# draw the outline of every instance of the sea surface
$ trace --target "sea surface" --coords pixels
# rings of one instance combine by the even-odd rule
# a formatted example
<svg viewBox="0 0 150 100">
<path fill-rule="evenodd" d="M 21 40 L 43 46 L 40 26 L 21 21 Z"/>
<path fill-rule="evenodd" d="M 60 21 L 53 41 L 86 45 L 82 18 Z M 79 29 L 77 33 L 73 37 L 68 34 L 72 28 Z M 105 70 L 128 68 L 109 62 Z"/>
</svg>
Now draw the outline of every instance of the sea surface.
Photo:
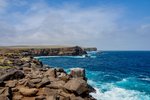
<svg viewBox="0 0 150 100">
<path fill-rule="evenodd" d="M 85 68 L 86 70 L 86 75 L 88 79 L 88 83 L 93 86 L 96 90 L 96 93 L 92 93 L 90 94 L 98 100 L 150 100 L 150 51 L 102 51 L 100 52 L 90 52 L 88 53 L 89 57 L 81 56 L 70 57 L 66 56 L 62 57 L 58 56 L 50 57 L 38 57 L 38 59 L 42 61 L 45 64 L 56 67 L 61 67 L 65 69 L 68 73 L 70 68 L 79 67 Z"/>
</svg>

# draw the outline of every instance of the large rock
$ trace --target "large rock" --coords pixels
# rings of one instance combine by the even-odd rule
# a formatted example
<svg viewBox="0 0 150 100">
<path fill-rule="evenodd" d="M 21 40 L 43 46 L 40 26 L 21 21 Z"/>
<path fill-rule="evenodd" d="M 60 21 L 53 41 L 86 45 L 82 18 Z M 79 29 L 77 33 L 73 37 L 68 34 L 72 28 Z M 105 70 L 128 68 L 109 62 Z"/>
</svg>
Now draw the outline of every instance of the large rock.
<svg viewBox="0 0 150 100">
<path fill-rule="evenodd" d="M 7 100 L 11 99 L 12 95 L 11 97 L 11 89 L 8 87 L 4 87 L 6 88 L 0 88 L 0 100 Z"/>
<path fill-rule="evenodd" d="M 55 81 L 50 84 L 45 87 L 47 87 L 53 89 L 59 89 L 64 88 L 62 87 L 66 84 L 65 83 L 64 81 Z"/>
<path fill-rule="evenodd" d="M 50 69 L 49 69 L 45 72 L 45 76 L 52 77 L 54 77 L 55 79 L 56 75 L 56 69 L 52 68 Z"/>
<path fill-rule="evenodd" d="M 7 87 L 11 87 L 12 88 L 16 86 L 17 82 L 17 80 L 11 80 L 13 81 L 8 81 L 6 85 Z"/>
<path fill-rule="evenodd" d="M 61 74 L 58 76 L 59 79 L 65 81 L 66 83 L 69 79 L 69 75 L 66 75 L 68 74 L 61 72 L 63 73 L 59 73 Z"/>
<path fill-rule="evenodd" d="M 31 79 L 30 82 L 34 84 L 35 84 L 39 83 L 43 80 L 41 79 L 37 78 L 39 79 Z"/>
<path fill-rule="evenodd" d="M 24 96 L 28 96 L 26 97 L 30 96 L 34 96 L 38 93 L 38 89 L 34 88 L 30 89 L 24 87 L 20 87 L 22 88 L 19 88 L 20 93 Z"/>
<path fill-rule="evenodd" d="M 72 68 L 70 74 L 73 78 L 76 78 L 81 77 L 85 78 L 85 69 L 81 68 Z"/>
<path fill-rule="evenodd" d="M 45 76 L 39 84 L 37 84 L 38 89 L 39 88 L 44 87 L 46 85 L 50 84 L 50 80 L 46 77 Z"/>
<path fill-rule="evenodd" d="M 0 81 L 5 81 L 15 79 L 20 79 L 24 77 L 25 76 L 23 72 L 19 70 L 15 70 L 11 71 L 5 74 L 0 77 Z"/>
<path fill-rule="evenodd" d="M 69 80 L 64 86 L 65 89 L 71 92 L 78 93 L 76 94 L 80 95 L 88 91 L 88 85 L 86 81 L 81 78 L 76 78 Z"/>
</svg>

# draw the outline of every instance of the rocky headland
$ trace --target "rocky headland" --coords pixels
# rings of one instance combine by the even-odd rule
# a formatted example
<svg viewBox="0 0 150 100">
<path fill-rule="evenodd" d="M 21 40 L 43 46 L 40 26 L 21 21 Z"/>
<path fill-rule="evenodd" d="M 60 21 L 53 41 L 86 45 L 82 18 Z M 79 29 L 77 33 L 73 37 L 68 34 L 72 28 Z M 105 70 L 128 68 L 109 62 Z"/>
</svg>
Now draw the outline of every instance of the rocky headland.
<svg viewBox="0 0 150 100">
<path fill-rule="evenodd" d="M 85 70 L 81 68 L 77 68 L 71 69 L 70 73 L 66 73 L 62 68 L 53 68 L 49 66 L 44 65 L 38 60 L 33 57 L 36 56 L 40 56 L 67 55 L 79 55 L 86 54 L 85 50 L 77 46 L 76 47 L 62 48 L 9 48 L 1 48 L 0 51 L 0 100 L 95 100 L 90 94 L 91 92 L 95 92 L 94 88 L 93 88 L 87 83 L 87 79 L 85 75 Z"/>
</svg>

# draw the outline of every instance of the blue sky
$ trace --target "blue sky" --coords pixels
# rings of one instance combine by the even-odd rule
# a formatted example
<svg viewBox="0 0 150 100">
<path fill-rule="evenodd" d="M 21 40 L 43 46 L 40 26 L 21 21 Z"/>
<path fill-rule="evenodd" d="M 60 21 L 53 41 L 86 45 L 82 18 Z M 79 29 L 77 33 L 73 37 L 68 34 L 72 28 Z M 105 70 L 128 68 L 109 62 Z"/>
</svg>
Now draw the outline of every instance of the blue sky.
<svg viewBox="0 0 150 100">
<path fill-rule="evenodd" d="M 0 0 L 0 41 L 1 39 L 0 45 L 72 45 L 91 46 L 95 46 L 99 49 L 106 50 L 150 50 L 150 45 L 149 47 L 150 39 L 150 0 Z"/>
</svg>

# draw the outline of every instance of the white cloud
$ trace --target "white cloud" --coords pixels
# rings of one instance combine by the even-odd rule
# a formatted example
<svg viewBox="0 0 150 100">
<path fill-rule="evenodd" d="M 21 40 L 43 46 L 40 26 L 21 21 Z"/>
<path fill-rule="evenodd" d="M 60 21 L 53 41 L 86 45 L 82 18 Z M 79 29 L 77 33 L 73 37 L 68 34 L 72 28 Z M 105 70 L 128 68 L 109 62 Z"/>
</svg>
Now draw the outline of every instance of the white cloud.
<svg viewBox="0 0 150 100">
<path fill-rule="evenodd" d="M 0 20 L 0 41 L 1 39 L 0 45 L 4 45 L 37 44 L 57 44 L 61 45 L 66 44 L 73 45 L 92 46 L 96 46 L 103 49 L 109 49 L 113 48 L 115 49 L 117 47 L 121 49 L 127 48 L 126 42 L 131 42 L 134 37 L 132 33 L 133 32 L 137 32 L 136 29 L 130 30 L 130 26 L 124 26 L 119 23 L 121 23 L 121 19 L 123 15 L 123 11 L 117 8 L 101 7 L 101 6 L 86 8 L 81 8 L 77 5 L 69 5 L 65 4 L 58 8 L 53 6 L 53 7 L 48 5 L 45 3 L 40 1 L 40 2 L 30 4 L 26 2 L 20 3 L 22 2 L 18 2 L 14 4 L 13 5 L 18 7 L 21 3 L 22 6 L 27 5 L 29 7 L 24 9 L 26 10 L 21 10 L 12 12 L 8 14 L 11 17 L 1 17 L 5 20 Z M 129 45 L 130 48 L 132 48 L 132 45 Z"/>
<path fill-rule="evenodd" d="M 82 9 L 77 6 L 72 7 L 71 5 L 63 6 L 59 9 L 58 9 L 54 7 L 50 7 L 44 3 L 37 3 L 31 5 L 26 14 L 22 15 L 22 13 L 19 14 L 14 12 L 13 15 L 19 22 L 17 22 L 13 25 L 15 28 L 15 32 L 11 34 L 15 34 L 16 37 L 11 40 L 10 40 L 12 44 L 18 42 L 16 43 L 23 44 L 34 43 L 41 44 L 39 43 L 48 44 L 77 44 L 88 45 L 92 39 L 100 39 L 105 34 L 111 34 L 111 33 L 116 31 L 117 27 L 118 27 L 116 21 L 119 15 L 119 13 L 112 10 L 99 7 L 95 8 L 86 9 Z M 88 42 L 86 44 L 86 41 L 90 41 Z M 10 22 L 7 24 L 11 24 Z M 16 19 L 11 19 L 14 20 Z"/>
</svg>

